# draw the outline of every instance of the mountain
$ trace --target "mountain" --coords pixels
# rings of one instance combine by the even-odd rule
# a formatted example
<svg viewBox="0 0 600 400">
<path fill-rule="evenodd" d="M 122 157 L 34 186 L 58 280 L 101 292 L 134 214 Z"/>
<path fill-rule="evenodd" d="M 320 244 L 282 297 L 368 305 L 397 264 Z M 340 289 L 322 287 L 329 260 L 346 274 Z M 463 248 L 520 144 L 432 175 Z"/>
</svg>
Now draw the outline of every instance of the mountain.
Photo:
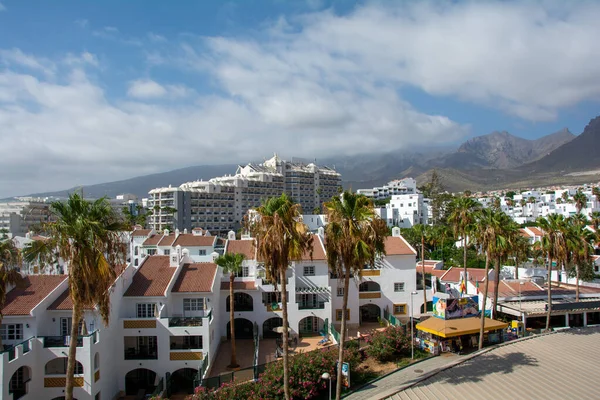
<svg viewBox="0 0 600 400">
<path fill-rule="evenodd" d="M 585 171 L 600 170 L 600 115 L 590 121 L 581 134 L 571 141 L 550 152 L 544 157 L 534 162 L 522 166 L 520 169 L 528 170 L 534 173 L 554 172 L 567 173 Z"/>
<path fill-rule="evenodd" d="M 459 169 L 480 168 L 510 169 L 539 159 L 576 137 L 567 128 L 536 140 L 530 140 L 517 137 L 505 131 L 500 132 L 496 131 L 489 134 L 472 138 L 461 145 L 455 153 L 449 154 L 438 162 L 437 166 L 443 168 L 455 168 Z"/>
</svg>

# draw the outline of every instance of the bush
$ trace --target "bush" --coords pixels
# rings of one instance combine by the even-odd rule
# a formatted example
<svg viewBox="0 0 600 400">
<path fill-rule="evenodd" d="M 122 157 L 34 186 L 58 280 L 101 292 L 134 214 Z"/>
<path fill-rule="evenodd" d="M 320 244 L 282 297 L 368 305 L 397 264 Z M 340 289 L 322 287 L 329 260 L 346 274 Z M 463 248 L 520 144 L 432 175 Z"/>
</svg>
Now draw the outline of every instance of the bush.
<svg viewBox="0 0 600 400">
<path fill-rule="evenodd" d="M 368 346 L 365 351 L 368 356 L 372 357 L 381 362 L 390 361 L 398 357 L 398 356 L 407 355 L 410 350 L 410 338 L 404 334 L 402 327 L 396 326 L 388 326 L 385 330 L 379 331 L 375 331 L 367 341 Z"/>
</svg>

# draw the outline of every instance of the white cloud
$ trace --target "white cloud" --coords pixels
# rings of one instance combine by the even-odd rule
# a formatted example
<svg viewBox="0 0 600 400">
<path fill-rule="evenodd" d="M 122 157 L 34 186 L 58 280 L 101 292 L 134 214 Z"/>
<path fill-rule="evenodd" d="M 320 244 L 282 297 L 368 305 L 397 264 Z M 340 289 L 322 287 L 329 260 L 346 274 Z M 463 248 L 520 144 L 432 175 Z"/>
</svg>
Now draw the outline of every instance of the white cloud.
<svg viewBox="0 0 600 400">
<path fill-rule="evenodd" d="M 89 21 L 86 19 L 78 19 L 73 22 L 81 28 L 85 28 L 89 25 Z"/>
<path fill-rule="evenodd" d="M 55 64 L 50 60 L 43 58 L 39 58 L 25 53 L 19 49 L 14 48 L 12 49 L 0 49 L 0 61 L 8 66 L 14 66 L 23 67 L 30 70 L 41 72 L 49 76 L 54 74 L 55 70 Z"/>
<path fill-rule="evenodd" d="M 150 32 L 148 35 L 147 35 L 151 42 L 163 43 L 167 42 L 167 40 L 164 36 Z"/>
<path fill-rule="evenodd" d="M 95 67 L 99 67 L 99 62 L 97 56 L 86 51 L 78 55 L 73 54 L 69 53 L 63 60 L 67 65 L 75 66 L 90 65 Z"/>
<path fill-rule="evenodd" d="M 127 94 L 131 97 L 143 99 L 164 97 L 167 93 L 165 87 L 152 80 L 137 80 L 130 83 L 129 88 Z"/>
<path fill-rule="evenodd" d="M 0 4 L 0 12 L 5 11 L 6 11 L 6 7 L 1 3 Z"/>
</svg>

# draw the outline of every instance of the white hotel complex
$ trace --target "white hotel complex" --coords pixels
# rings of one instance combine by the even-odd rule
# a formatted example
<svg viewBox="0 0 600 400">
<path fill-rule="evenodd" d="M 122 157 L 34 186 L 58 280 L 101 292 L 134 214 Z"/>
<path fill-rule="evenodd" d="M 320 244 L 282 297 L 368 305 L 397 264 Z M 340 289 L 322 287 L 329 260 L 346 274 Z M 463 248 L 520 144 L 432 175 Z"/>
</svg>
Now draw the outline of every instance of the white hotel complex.
<svg viewBox="0 0 600 400">
<path fill-rule="evenodd" d="M 239 228 L 239 223 L 248 210 L 259 206 L 264 198 L 282 195 L 283 191 L 301 205 L 304 213 L 312 213 L 315 208 L 321 208 L 322 204 L 338 193 L 341 186 L 341 175 L 331 168 L 318 166 L 313 163 L 284 161 L 276 155 L 260 164 L 250 164 L 238 167 L 235 175 L 223 176 L 204 181 L 196 181 L 185 183 L 177 187 L 156 188 L 150 191 L 147 206 L 153 212 L 148 221 L 151 227 L 157 230 L 162 230 L 166 227 L 173 229 L 191 229 L 196 226 L 200 226 L 215 234 L 225 234 L 230 230 Z"/>
<path fill-rule="evenodd" d="M 227 239 L 216 238 L 199 229 L 170 232 L 138 229 L 131 234 L 131 262 L 120 271 L 111 291 L 111 313 L 109 325 L 105 327 L 94 309 L 85 310 L 85 328 L 77 348 L 77 362 L 74 397 L 80 400 L 114 399 L 119 395 L 149 394 L 169 379 L 173 386 L 191 386 L 202 364 L 202 371 L 209 371 L 221 345 L 226 347 L 229 328 L 229 279 L 212 261 L 222 252 L 241 253 L 246 256 L 242 272 L 235 280 L 235 330 L 237 339 L 251 338 L 256 328 L 261 339 L 273 335 L 273 328 L 282 325 L 279 294 L 265 276 L 263 266 L 257 258 L 252 237 L 236 241 L 234 232 L 229 232 Z M 9 290 L 3 310 L 2 338 L 5 348 L 0 359 L 1 399 L 63 399 L 72 307 L 65 275 L 28 275 L 25 287 Z M 359 283 L 349 285 L 349 328 L 375 321 L 389 312 L 405 322 L 410 315 L 411 293 L 416 290 L 415 250 L 401 237 L 398 228 L 394 228 L 392 236 L 386 239 L 386 255 L 365 271 Z M 314 335 L 327 324 L 340 325 L 343 287 L 329 272 L 323 241 L 323 228 L 314 235 L 312 257 L 307 254 L 301 262 L 293 263 L 287 274 L 289 324 L 293 336 Z M 423 298 L 414 295 L 414 315 L 419 315 Z"/>
</svg>

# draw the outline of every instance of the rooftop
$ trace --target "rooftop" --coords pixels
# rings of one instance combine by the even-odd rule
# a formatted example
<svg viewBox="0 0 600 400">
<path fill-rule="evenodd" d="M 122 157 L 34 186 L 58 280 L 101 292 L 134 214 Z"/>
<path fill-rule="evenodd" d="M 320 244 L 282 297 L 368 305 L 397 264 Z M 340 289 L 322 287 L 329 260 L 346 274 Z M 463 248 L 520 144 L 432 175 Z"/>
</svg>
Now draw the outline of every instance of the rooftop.
<svg viewBox="0 0 600 400">
<path fill-rule="evenodd" d="M 124 295 L 129 297 L 144 296 L 164 296 L 167 287 L 176 270 L 176 267 L 170 267 L 169 256 L 162 256 L 155 255 L 146 258 L 133 277 L 132 283 L 128 288 Z"/>
<path fill-rule="evenodd" d="M 243 254 L 247 260 L 251 260 L 255 259 L 256 250 L 254 244 L 254 240 L 228 240 L 225 249 L 225 253 L 236 253 Z"/>
<path fill-rule="evenodd" d="M 172 292 L 178 293 L 187 292 L 211 292 L 217 269 L 216 263 L 192 263 L 190 264 L 185 264 L 182 268 L 173 287 Z"/>
<path fill-rule="evenodd" d="M 440 279 L 447 282 L 459 282 L 461 278 L 461 273 L 465 270 L 461 267 L 452 267 L 445 272 Z M 477 268 L 467 268 L 467 273 L 470 281 L 476 281 L 481 282 L 485 280 L 485 270 Z"/>
<path fill-rule="evenodd" d="M 64 275 L 29 275 L 24 278 L 23 283 L 23 287 L 16 287 L 9 291 L 6 296 L 5 306 L 2 310 L 2 315 L 30 315 L 33 309 L 54 290 L 63 282 L 68 278 Z"/>
<path fill-rule="evenodd" d="M 389 236 L 385 238 L 385 247 L 386 255 L 416 255 L 416 251 L 401 237 Z"/>
</svg>

